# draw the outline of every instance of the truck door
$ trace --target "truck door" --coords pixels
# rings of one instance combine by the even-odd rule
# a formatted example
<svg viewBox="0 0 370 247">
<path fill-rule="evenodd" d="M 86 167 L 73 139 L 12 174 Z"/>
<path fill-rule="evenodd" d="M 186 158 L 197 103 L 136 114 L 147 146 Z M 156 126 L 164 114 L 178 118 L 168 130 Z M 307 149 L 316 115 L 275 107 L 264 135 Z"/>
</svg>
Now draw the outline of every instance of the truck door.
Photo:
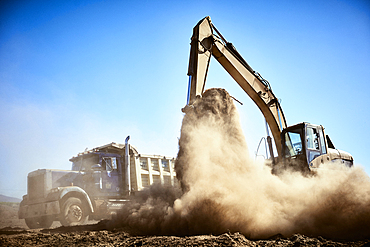
<svg viewBox="0 0 370 247">
<path fill-rule="evenodd" d="M 120 157 L 113 156 L 103 156 L 101 161 L 102 167 L 102 188 L 101 188 L 103 193 L 110 194 L 113 196 L 117 194 L 121 193 L 120 182 L 121 184 L 121 177 L 119 173 L 119 167 Z"/>
</svg>

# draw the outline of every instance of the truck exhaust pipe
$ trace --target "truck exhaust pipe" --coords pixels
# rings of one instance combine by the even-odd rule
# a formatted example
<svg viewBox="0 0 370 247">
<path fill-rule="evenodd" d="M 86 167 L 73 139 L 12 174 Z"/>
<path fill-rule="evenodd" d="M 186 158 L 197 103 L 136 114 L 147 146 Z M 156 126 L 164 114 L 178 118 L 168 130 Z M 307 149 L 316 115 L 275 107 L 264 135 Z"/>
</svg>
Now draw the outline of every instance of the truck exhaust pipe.
<svg viewBox="0 0 370 247">
<path fill-rule="evenodd" d="M 129 154 L 130 149 L 128 141 L 129 141 L 130 137 L 131 136 L 127 136 L 125 140 L 125 166 L 126 180 L 126 184 L 128 192 L 128 196 L 129 195 L 131 194 L 131 187 L 130 170 L 130 152 Z"/>
</svg>

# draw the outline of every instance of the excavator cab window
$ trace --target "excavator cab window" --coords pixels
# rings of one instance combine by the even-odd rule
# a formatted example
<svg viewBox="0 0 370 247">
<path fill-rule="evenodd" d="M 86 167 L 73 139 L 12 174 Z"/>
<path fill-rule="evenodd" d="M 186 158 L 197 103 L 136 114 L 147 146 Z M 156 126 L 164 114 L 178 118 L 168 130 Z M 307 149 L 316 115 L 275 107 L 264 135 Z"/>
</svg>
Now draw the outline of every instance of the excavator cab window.
<svg viewBox="0 0 370 247">
<path fill-rule="evenodd" d="M 321 155 L 320 146 L 320 137 L 318 132 L 316 128 L 312 127 L 307 127 L 306 132 L 307 153 L 308 159 L 308 163 L 309 163 L 315 158 Z"/>
<path fill-rule="evenodd" d="M 286 158 L 296 156 L 302 153 L 302 149 L 301 132 L 302 132 L 301 129 L 294 129 L 296 130 L 286 132 L 284 136 L 284 142 L 285 148 L 284 146 L 285 152 L 285 156 Z"/>
<path fill-rule="evenodd" d="M 322 126 L 308 125 L 307 124 L 306 131 L 306 136 L 307 150 L 308 164 L 317 157 L 323 154 L 327 153 L 324 135 Z"/>
<path fill-rule="evenodd" d="M 326 148 L 325 140 L 323 131 L 321 129 L 319 132 L 320 137 L 320 141 L 322 152 L 322 154 L 326 154 L 327 153 Z"/>
<path fill-rule="evenodd" d="M 313 150 L 320 150 L 319 143 L 319 136 L 317 132 L 316 128 L 308 127 L 306 133 L 307 144 L 307 148 Z"/>
<path fill-rule="evenodd" d="M 284 159 L 284 165 L 291 168 L 295 170 L 304 172 L 308 170 L 307 161 L 306 150 L 305 133 L 305 129 L 303 123 L 298 125 L 289 127 L 285 129 L 282 133 L 282 139 Z"/>
<path fill-rule="evenodd" d="M 322 155 L 327 153 L 326 143 L 322 126 L 305 123 L 302 123 L 285 129 L 282 134 L 283 147 L 283 151 L 286 159 L 286 162 L 291 163 L 295 159 L 295 163 L 299 163 L 308 165 L 316 158 Z"/>
</svg>

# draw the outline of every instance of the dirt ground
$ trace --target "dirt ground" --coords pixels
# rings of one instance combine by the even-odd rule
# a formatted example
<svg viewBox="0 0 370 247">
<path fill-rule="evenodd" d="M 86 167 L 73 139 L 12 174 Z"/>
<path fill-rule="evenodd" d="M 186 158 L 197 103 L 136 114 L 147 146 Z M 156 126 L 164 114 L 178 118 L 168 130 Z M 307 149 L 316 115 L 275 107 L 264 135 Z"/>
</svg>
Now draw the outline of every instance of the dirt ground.
<svg viewBox="0 0 370 247">
<path fill-rule="evenodd" d="M 342 241 L 325 239 L 321 237 L 313 238 L 297 234 L 287 238 L 277 235 L 265 240 L 251 240 L 239 233 L 226 233 L 216 236 L 211 235 L 193 236 L 140 236 L 135 234 L 128 228 L 114 228 L 109 221 L 102 221 L 98 223 L 84 226 L 67 227 L 63 227 L 57 222 L 54 223 L 51 229 L 43 229 L 29 230 L 23 220 L 19 220 L 17 214 L 19 204 L 15 203 L 0 203 L 0 246 L 370 246 L 370 240 L 354 241 Z"/>
</svg>

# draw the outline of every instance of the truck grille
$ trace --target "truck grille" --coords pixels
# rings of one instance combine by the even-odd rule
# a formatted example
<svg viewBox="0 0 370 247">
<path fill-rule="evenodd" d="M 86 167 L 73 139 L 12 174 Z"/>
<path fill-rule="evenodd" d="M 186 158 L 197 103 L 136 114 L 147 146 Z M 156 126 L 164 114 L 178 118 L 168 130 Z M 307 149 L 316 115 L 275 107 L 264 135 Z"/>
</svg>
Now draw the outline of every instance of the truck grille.
<svg viewBox="0 0 370 247">
<path fill-rule="evenodd" d="M 29 199 L 34 200 L 34 199 L 43 198 L 44 194 L 44 189 L 45 191 L 44 184 L 44 175 L 46 174 L 38 174 L 40 175 L 33 176 L 29 176 L 28 179 L 28 193 Z"/>
</svg>

